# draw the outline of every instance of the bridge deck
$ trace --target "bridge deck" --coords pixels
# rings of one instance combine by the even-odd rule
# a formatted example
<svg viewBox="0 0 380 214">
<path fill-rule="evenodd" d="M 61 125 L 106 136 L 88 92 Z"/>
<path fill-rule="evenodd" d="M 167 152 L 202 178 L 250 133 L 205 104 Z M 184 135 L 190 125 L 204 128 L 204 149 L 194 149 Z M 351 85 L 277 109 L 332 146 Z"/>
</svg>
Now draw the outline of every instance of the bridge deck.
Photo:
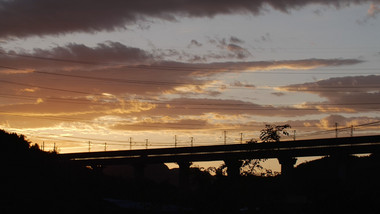
<svg viewBox="0 0 380 214">
<path fill-rule="evenodd" d="M 193 162 L 198 161 L 210 161 L 232 159 L 249 159 L 276 158 L 284 156 L 291 157 L 323 156 L 337 154 L 358 154 L 371 153 L 380 151 L 380 135 L 374 135 L 370 136 L 337 138 L 331 138 L 307 140 L 287 141 L 267 143 L 245 144 L 226 145 L 204 146 L 190 147 L 168 148 L 151 149 L 129 150 L 97 152 L 72 153 L 60 154 L 61 158 L 73 160 L 79 163 L 85 165 L 129 164 L 142 163 L 163 163 L 187 161 Z"/>
</svg>

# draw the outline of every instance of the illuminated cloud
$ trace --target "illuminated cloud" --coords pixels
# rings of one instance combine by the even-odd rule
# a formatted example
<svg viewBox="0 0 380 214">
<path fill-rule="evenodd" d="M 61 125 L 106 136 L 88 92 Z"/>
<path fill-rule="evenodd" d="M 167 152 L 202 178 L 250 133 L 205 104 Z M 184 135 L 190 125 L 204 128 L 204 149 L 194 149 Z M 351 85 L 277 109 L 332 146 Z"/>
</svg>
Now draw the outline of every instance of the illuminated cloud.
<svg viewBox="0 0 380 214">
<path fill-rule="evenodd" d="M 134 123 L 120 123 L 111 127 L 112 129 L 121 130 L 138 131 L 147 130 L 151 131 L 152 130 L 192 130 L 196 129 L 196 130 L 200 129 L 205 130 L 215 128 L 215 125 L 209 124 L 207 121 L 203 120 L 195 120 L 183 119 L 167 121 L 163 121 L 159 119 L 155 119 L 157 120 L 142 121 Z"/>
<path fill-rule="evenodd" d="M 373 17 L 374 17 L 378 14 L 380 13 L 380 4 L 371 3 L 370 8 L 368 10 L 368 16 Z"/>
<path fill-rule="evenodd" d="M 330 130 L 334 129 L 336 124 L 338 125 L 338 128 L 350 127 L 351 126 L 357 126 L 363 124 L 368 124 L 376 122 L 380 121 L 379 120 L 378 118 L 364 117 L 346 117 L 339 115 L 333 115 L 335 114 L 328 116 L 323 118 L 318 121 L 312 122 L 314 123 L 312 124 L 321 129 L 330 129 Z M 370 126 L 360 127 L 354 127 L 357 129 L 355 130 L 360 130 L 362 128 L 368 129 L 374 128 L 374 129 L 378 128 L 378 125 L 373 126 L 369 125 Z M 349 130 L 348 128 L 347 131 Z"/>
<path fill-rule="evenodd" d="M 273 1 L 265 0 L 254 1 L 238 0 L 232 1 L 224 0 L 216 2 L 211 0 L 197 1 L 190 0 L 182 1 L 171 0 L 153 1 L 118 1 L 84 0 L 80 1 L 70 0 L 61 0 L 55 1 L 53 5 L 49 0 L 37 0 L 33 1 L 25 0 L 19 0 L 17 1 L 0 1 L 0 37 L 25 37 L 34 35 L 61 34 L 76 32 L 85 32 L 112 31 L 122 28 L 126 28 L 126 25 L 131 24 L 151 18 L 157 18 L 171 21 L 178 19 L 175 17 L 211 17 L 221 14 L 234 14 L 241 13 L 257 15 L 265 11 L 268 5 L 273 9 L 288 13 L 294 9 L 298 9 L 311 4 L 317 4 L 331 6 L 338 8 L 353 4 L 373 2 L 369 0 L 306 0 L 302 1 L 298 0 Z"/>
<path fill-rule="evenodd" d="M 374 2 L 372 3 L 371 3 L 366 16 L 362 18 L 357 20 L 357 23 L 361 25 L 368 23 L 371 19 L 376 19 L 378 15 L 380 12 L 380 2 Z"/>
<path fill-rule="evenodd" d="M 164 127 L 177 126 L 186 128 L 184 124 L 192 124 L 199 120 L 200 128 L 210 129 L 221 126 L 204 120 L 203 116 L 208 114 L 235 117 L 243 115 L 270 116 L 286 117 L 291 116 L 302 116 L 320 113 L 325 110 L 305 107 L 300 109 L 290 106 L 280 106 L 264 105 L 218 96 L 228 88 L 223 81 L 218 80 L 217 76 L 233 73 L 291 69 L 296 70 L 304 70 L 321 67 L 354 65 L 364 62 L 356 59 L 310 59 L 266 61 L 231 61 L 204 63 L 191 63 L 163 60 L 151 52 L 114 42 L 105 42 L 92 47 L 73 43 L 63 46 L 57 46 L 50 49 L 35 49 L 29 52 L 4 51 L 0 56 L 0 61 L 4 71 L 8 71 L 13 68 L 21 72 L 9 73 L 0 73 L 0 81 L 1 99 L 5 104 L 0 106 L 0 123 L 9 125 L 13 127 L 40 127 L 57 126 L 63 123 L 74 123 L 87 124 L 95 126 L 114 126 L 118 129 L 126 129 L 132 125 L 128 123 L 116 121 L 113 125 L 108 122 L 100 122 L 96 119 L 106 116 L 114 116 L 126 120 L 133 117 L 143 118 L 166 117 L 177 118 L 171 121 L 134 121 L 142 126 L 146 123 L 155 123 Z M 217 42 L 227 48 L 231 44 L 242 44 L 242 40 L 232 37 Z M 255 86 L 249 82 L 241 81 L 234 81 L 231 86 L 255 90 Z M 229 51 L 237 54 L 241 51 L 240 46 L 234 45 Z M 225 126 L 232 127 L 236 125 L 231 122 Z M 200 118 L 184 118 L 191 116 Z"/>
</svg>

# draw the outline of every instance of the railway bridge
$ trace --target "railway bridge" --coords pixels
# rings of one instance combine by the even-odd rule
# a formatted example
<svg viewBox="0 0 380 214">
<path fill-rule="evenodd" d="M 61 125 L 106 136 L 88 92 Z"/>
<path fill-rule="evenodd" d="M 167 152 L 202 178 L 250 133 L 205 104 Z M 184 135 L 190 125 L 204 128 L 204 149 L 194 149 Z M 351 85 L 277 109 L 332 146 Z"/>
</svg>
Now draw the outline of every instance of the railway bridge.
<svg viewBox="0 0 380 214">
<path fill-rule="evenodd" d="M 166 163 L 177 163 L 180 168 L 180 178 L 185 180 L 192 162 L 205 161 L 224 161 L 227 167 L 227 172 L 228 176 L 239 176 L 242 160 L 247 159 L 266 159 L 277 158 L 281 166 L 281 174 L 285 175 L 290 173 L 296 163 L 298 157 L 322 156 L 333 155 L 363 154 L 374 153 L 380 151 L 380 135 L 373 135 L 369 136 L 317 139 L 260 143 L 247 144 L 217 145 L 189 147 L 147 149 L 96 152 L 70 153 L 59 154 L 60 157 L 66 160 L 70 160 L 85 166 L 95 166 L 114 165 L 129 164 L 134 166 L 136 178 L 144 175 L 144 168 L 147 164 Z"/>
</svg>

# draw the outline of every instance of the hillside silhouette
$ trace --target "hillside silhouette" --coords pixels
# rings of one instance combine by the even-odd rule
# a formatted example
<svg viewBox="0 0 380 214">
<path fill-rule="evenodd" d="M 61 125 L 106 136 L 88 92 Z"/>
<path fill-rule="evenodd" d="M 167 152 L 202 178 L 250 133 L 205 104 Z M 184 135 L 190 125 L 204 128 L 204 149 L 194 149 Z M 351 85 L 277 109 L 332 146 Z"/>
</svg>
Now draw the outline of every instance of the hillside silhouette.
<svg viewBox="0 0 380 214">
<path fill-rule="evenodd" d="M 44 152 L 39 149 L 37 145 L 33 145 L 22 136 L 14 133 L 10 133 L 0 130 L 0 157 L 2 165 L 1 169 L 2 181 L 0 184 L 2 200 L 0 201 L 1 212 L 7 213 L 28 212 L 35 211 L 39 212 L 43 211 L 55 213 L 65 213 L 82 212 L 101 213 L 105 209 L 112 209 L 110 205 L 104 203 L 98 189 L 93 187 L 100 182 L 91 170 L 60 161 L 54 152 Z"/>
<path fill-rule="evenodd" d="M 233 178 L 223 175 L 220 170 L 213 177 L 207 170 L 194 167 L 190 169 L 189 187 L 182 189 L 174 182 L 178 177 L 178 169 L 170 169 L 161 165 L 151 166 L 151 171 L 146 178 L 136 179 L 130 176 L 126 176 L 123 171 L 130 171 L 127 166 L 117 166 L 109 168 L 81 167 L 72 162 L 59 159 L 55 152 L 43 152 L 37 146 L 26 140 L 24 136 L 0 130 L 0 156 L 2 163 L 1 201 L 0 206 L 3 213 L 26 212 L 34 211 L 56 213 L 194 213 L 380 213 L 380 186 L 379 181 L 380 159 L 378 154 L 361 157 L 343 155 L 326 157 L 298 165 L 294 170 L 291 176 L 285 177 L 281 175 L 273 176 L 259 176 L 246 174 L 242 176 Z"/>
</svg>

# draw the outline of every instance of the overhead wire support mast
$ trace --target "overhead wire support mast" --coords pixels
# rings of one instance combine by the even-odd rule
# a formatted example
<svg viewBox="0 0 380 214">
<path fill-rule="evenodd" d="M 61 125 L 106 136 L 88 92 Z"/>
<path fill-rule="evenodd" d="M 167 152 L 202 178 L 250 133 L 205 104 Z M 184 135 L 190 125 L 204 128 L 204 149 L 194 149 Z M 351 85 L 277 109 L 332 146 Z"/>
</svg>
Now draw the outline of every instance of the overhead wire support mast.
<svg viewBox="0 0 380 214">
<path fill-rule="evenodd" d="M 224 131 L 224 145 L 228 144 L 227 143 L 227 131 Z"/>
</svg>

